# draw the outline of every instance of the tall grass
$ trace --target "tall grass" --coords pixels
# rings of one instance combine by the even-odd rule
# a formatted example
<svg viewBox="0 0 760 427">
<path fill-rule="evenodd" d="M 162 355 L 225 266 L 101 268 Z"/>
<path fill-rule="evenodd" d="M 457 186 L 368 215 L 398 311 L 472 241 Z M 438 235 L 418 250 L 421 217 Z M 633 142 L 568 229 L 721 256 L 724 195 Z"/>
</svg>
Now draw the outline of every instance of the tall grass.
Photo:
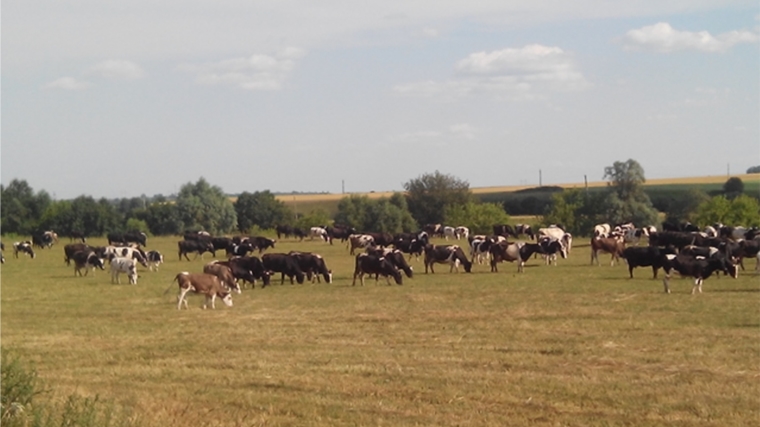
<svg viewBox="0 0 760 427">
<path fill-rule="evenodd" d="M 760 279 L 749 270 L 736 279 L 709 278 L 701 295 L 690 295 L 691 280 L 671 280 L 672 294 L 664 294 L 661 280 L 651 280 L 651 271 L 639 269 L 631 281 L 624 266 L 591 267 L 588 247 L 577 241 L 570 258 L 551 268 L 531 259 L 524 274 L 516 274 L 516 265 L 500 264 L 498 273 L 490 273 L 488 265 L 475 265 L 473 274 L 450 274 L 445 266 L 426 276 L 421 261 L 411 261 L 416 275 L 399 286 L 368 280 L 366 286 L 351 286 L 354 261 L 343 245 L 312 241 L 278 241 L 275 251 L 301 250 L 321 253 L 336 276 L 333 284 L 280 285 L 278 276 L 270 287 L 249 289 L 233 296 L 235 307 L 201 311 L 202 297 L 191 297 L 189 310 L 177 311 L 175 294 L 163 295 L 178 271 L 200 271 L 206 260 L 177 261 L 176 238 L 151 238 L 148 244 L 164 253 L 167 261 L 158 272 L 141 271 L 138 285 L 111 285 L 106 271 L 75 279 L 72 268 L 64 266 L 61 246 L 41 251 L 36 259 L 8 259 L 1 272 L 2 345 L 23 353 L 62 409 L 69 394 L 89 401 L 72 406 L 74 413 L 87 414 L 104 402 L 145 426 L 356 425 L 449 425 L 704 426 L 752 425 L 760 418 L 760 333 Z"/>
</svg>

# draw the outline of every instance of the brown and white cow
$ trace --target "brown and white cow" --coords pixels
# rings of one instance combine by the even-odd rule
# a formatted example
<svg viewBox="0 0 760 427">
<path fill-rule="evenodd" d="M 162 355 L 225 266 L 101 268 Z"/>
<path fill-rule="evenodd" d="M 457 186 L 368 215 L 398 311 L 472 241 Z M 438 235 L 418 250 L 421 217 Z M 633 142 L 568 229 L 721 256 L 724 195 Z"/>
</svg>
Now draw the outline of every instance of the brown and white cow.
<svg viewBox="0 0 760 427">
<path fill-rule="evenodd" d="M 241 289 L 234 276 L 230 267 L 226 265 L 219 264 L 215 261 L 213 261 L 204 265 L 203 272 L 207 274 L 211 274 L 217 277 L 220 281 L 227 289 L 236 291 L 238 293 L 242 293 Z"/>
<path fill-rule="evenodd" d="M 614 265 L 615 261 L 619 262 L 625 248 L 625 242 L 619 238 L 611 237 L 602 238 L 600 237 L 592 237 L 591 242 L 591 262 L 592 266 L 596 261 L 596 265 L 600 265 L 598 257 L 599 252 L 605 252 L 611 254 L 610 266 Z"/>
<path fill-rule="evenodd" d="M 233 306 L 232 296 L 229 290 L 223 286 L 220 280 L 215 276 L 210 274 L 181 272 L 177 274 L 169 287 L 165 292 L 165 294 L 170 290 L 175 281 L 178 283 L 179 289 L 177 308 L 179 311 L 184 303 L 185 308 L 188 309 L 186 295 L 190 292 L 203 295 L 206 297 L 202 308 L 206 309 L 210 302 L 211 308 L 215 310 L 215 301 L 216 297 L 221 298 L 225 305 L 229 307 Z"/>
</svg>

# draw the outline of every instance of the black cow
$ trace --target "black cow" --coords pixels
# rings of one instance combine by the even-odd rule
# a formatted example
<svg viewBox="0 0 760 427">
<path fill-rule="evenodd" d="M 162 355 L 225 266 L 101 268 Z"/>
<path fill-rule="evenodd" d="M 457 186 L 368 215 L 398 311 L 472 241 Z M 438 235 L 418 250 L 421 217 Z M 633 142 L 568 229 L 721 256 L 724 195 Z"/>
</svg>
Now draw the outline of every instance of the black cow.
<svg viewBox="0 0 760 427">
<path fill-rule="evenodd" d="M 214 257 L 215 255 L 215 251 L 220 250 L 226 250 L 232 243 L 232 239 L 228 237 L 203 237 L 198 240 L 203 241 L 207 240 L 210 241 L 214 248 Z"/>
<path fill-rule="evenodd" d="M 287 254 L 282 253 L 264 254 L 261 260 L 262 260 L 265 269 L 273 272 L 277 272 L 281 273 L 281 284 L 283 284 L 286 274 L 290 279 L 292 285 L 294 276 L 298 284 L 303 284 L 305 277 L 304 273 L 299 266 L 297 260 L 293 257 Z"/>
<path fill-rule="evenodd" d="M 450 273 L 455 269 L 459 272 L 459 264 L 463 265 L 466 272 L 469 273 L 471 272 L 472 263 L 467 258 L 461 247 L 457 245 L 436 245 L 428 244 L 425 248 L 425 256 L 424 261 L 426 275 L 429 269 L 430 273 L 434 273 L 433 265 L 436 263 L 444 263 L 450 265 Z"/>
<path fill-rule="evenodd" d="M 427 225 L 423 226 L 422 231 L 426 232 L 429 236 L 435 236 L 442 237 L 443 235 L 443 229 L 442 224 L 425 224 Z"/>
<path fill-rule="evenodd" d="M 249 237 L 248 241 L 254 249 L 258 249 L 259 253 L 260 254 L 268 248 L 274 249 L 276 240 L 260 236 L 255 236 L 253 237 Z"/>
<path fill-rule="evenodd" d="M 700 232 L 699 227 L 689 222 L 680 223 L 672 221 L 667 221 L 662 223 L 661 229 L 664 231 L 677 232 Z"/>
<path fill-rule="evenodd" d="M 392 262 L 396 268 L 403 271 L 408 278 L 413 278 L 413 269 L 406 261 L 404 254 L 401 250 L 386 248 L 374 247 L 372 248 L 367 248 L 366 253 L 380 257 L 384 257 Z"/>
<path fill-rule="evenodd" d="M 184 240 L 178 242 L 178 248 L 179 260 L 181 261 L 183 255 L 189 261 L 188 253 L 196 253 L 195 259 L 199 254 L 203 260 L 203 253 L 208 252 L 214 254 L 215 252 L 214 247 L 210 240 Z"/>
<path fill-rule="evenodd" d="M 323 277 L 326 283 L 332 283 L 332 271 L 328 269 L 322 256 L 318 254 L 303 252 L 292 251 L 288 254 L 295 258 L 301 270 L 306 274 L 306 278 L 312 282 L 316 281 L 321 283 L 320 275 Z"/>
<path fill-rule="evenodd" d="M 90 251 L 95 252 L 95 248 L 83 243 L 71 243 L 73 244 L 68 244 L 64 246 L 64 262 L 69 265 L 72 258 L 75 253 L 81 251 Z"/>
<path fill-rule="evenodd" d="M 304 238 L 308 236 L 308 231 L 306 231 L 301 228 L 297 227 L 293 228 L 293 236 L 299 239 L 299 241 L 303 241 Z"/>
<path fill-rule="evenodd" d="M 354 272 L 352 286 L 355 286 L 357 276 L 359 277 L 361 285 L 364 286 L 364 275 L 367 274 L 371 275 L 384 276 L 390 286 L 389 277 L 393 277 L 396 284 L 403 285 L 403 279 L 400 272 L 390 260 L 384 257 L 363 253 L 356 256 L 355 270 Z"/>
<path fill-rule="evenodd" d="M 86 234 L 82 231 L 78 230 L 73 230 L 66 234 L 70 241 L 72 241 L 75 239 L 81 240 L 82 243 L 86 243 L 86 238 L 87 238 Z"/>
<path fill-rule="evenodd" d="M 739 244 L 733 243 L 736 248 L 734 253 L 737 257 L 742 270 L 744 270 L 743 259 L 746 258 L 757 258 L 756 271 L 760 266 L 760 258 L 758 258 L 758 254 L 760 251 L 760 241 L 754 239 L 752 240 L 743 240 L 737 243 Z M 730 255 L 730 253 L 726 255 Z"/>
<path fill-rule="evenodd" d="M 47 247 L 48 248 L 52 246 L 57 239 L 57 234 L 51 231 L 47 231 L 43 232 L 39 232 L 32 235 L 32 246 L 38 247 L 42 249 Z"/>
<path fill-rule="evenodd" d="M 653 273 L 653 279 L 657 278 L 659 269 L 663 267 L 666 262 L 665 254 L 675 254 L 675 248 L 671 246 L 664 248 L 654 246 L 642 247 L 636 247 L 635 246 L 625 248 L 622 253 L 621 257 L 627 260 L 630 278 L 633 278 L 633 272 L 634 268 L 651 266 Z"/>
<path fill-rule="evenodd" d="M 342 242 L 346 241 L 351 234 L 355 234 L 358 232 L 355 228 L 343 225 L 337 225 L 333 226 L 329 226 L 325 228 L 330 239 L 331 245 L 333 239 L 338 239 Z"/>
<path fill-rule="evenodd" d="M 716 271 L 723 271 L 726 275 L 730 275 L 735 278 L 738 276 L 738 271 L 737 266 L 723 258 L 698 259 L 690 256 L 680 255 L 666 255 L 666 261 L 663 266 L 666 276 L 663 280 L 665 292 L 670 293 L 669 282 L 671 273 L 675 270 L 682 276 L 694 277 L 695 281 L 691 293 L 694 294 L 697 290 L 702 294 L 702 285 L 703 281 L 711 276 Z"/>
<path fill-rule="evenodd" d="M 392 245 L 394 240 L 392 235 L 389 233 L 367 233 L 365 234 L 373 237 L 374 245 L 379 246 L 388 246 Z"/>
<path fill-rule="evenodd" d="M 702 245 L 703 244 L 698 244 L 704 237 L 698 234 L 693 233 L 670 231 L 658 232 L 650 233 L 649 240 L 649 246 L 673 246 L 679 250 L 686 246 L 694 244 Z"/>
<path fill-rule="evenodd" d="M 243 257 L 236 257 L 232 258 L 227 261 L 215 261 L 219 264 L 228 266 L 231 270 L 234 278 L 237 280 L 241 279 L 252 284 L 254 286 L 257 279 L 263 282 L 262 288 L 270 284 L 271 272 L 266 270 L 261 260 L 254 256 L 245 256 Z"/>
<path fill-rule="evenodd" d="M 287 225 L 277 225 L 276 224 L 275 229 L 277 235 L 277 239 L 280 240 L 284 237 L 289 238 L 293 233 L 293 229 L 291 226 Z"/>
</svg>

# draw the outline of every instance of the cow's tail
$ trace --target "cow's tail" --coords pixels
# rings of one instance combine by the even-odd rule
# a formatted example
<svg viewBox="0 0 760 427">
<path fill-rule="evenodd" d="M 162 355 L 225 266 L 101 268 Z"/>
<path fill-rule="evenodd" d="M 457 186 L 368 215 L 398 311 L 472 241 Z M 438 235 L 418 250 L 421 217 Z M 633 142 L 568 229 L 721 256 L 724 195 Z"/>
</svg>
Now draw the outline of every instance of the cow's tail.
<svg viewBox="0 0 760 427">
<path fill-rule="evenodd" d="M 164 291 L 163 295 L 166 295 L 171 289 L 174 285 L 175 282 L 178 282 L 178 279 L 181 274 L 184 274 L 182 273 L 178 273 L 174 278 L 167 289 Z"/>
</svg>

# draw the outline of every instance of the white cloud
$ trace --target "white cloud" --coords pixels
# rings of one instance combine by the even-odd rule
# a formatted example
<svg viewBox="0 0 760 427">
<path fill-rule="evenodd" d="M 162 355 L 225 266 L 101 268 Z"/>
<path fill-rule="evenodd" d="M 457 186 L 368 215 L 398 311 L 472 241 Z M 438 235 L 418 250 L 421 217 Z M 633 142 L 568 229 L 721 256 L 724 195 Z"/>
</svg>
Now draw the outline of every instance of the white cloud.
<svg viewBox="0 0 760 427">
<path fill-rule="evenodd" d="M 451 80 L 444 82 L 430 81 L 398 85 L 393 90 L 396 94 L 423 96 L 445 95 L 455 97 L 481 93 L 504 95 L 514 99 L 532 99 L 543 97 L 546 91 L 580 90 L 590 86 L 577 68 L 571 55 L 558 47 L 551 47 L 538 44 L 531 44 L 519 49 L 511 48 L 490 52 L 476 52 L 461 60 L 455 66 L 456 74 Z"/>
<path fill-rule="evenodd" d="M 304 56 L 305 52 L 300 49 L 291 47 L 283 50 L 274 55 L 260 54 L 255 54 L 248 57 L 239 57 L 211 63 L 199 64 L 187 64 L 179 66 L 179 70 L 196 73 L 196 82 L 200 84 L 214 85 L 219 84 L 235 85 L 248 90 L 277 90 L 281 88 L 282 84 L 295 67 L 298 60 Z"/>
<path fill-rule="evenodd" d="M 693 50 L 712 53 L 717 52 L 723 52 L 740 43 L 754 43 L 758 41 L 758 34 L 747 30 L 736 30 L 714 36 L 706 31 L 695 32 L 674 30 L 669 23 L 661 22 L 656 24 L 628 31 L 622 40 L 625 48 L 629 50 L 649 50 L 657 52 L 666 53 L 683 50 Z"/>
<path fill-rule="evenodd" d="M 73 90 L 79 90 L 87 88 L 90 84 L 88 82 L 75 79 L 75 78 L 66 76 L 68 77 L 62 77 L 46 84 L 43 87 L 43 89 L 50 89 Z"/>
<path fill-rule="evenodd" d="M 446 145 L 454 141 L 464 139 L 471 140 L 475 139 L 478 130 L 474 127 L 467 123 L 458 123 L 449 126 L 446 130 L 427 130 L 403 133 L 390 137 L 390 140 L 401 143 L 427 143 L 437 145 Z"/>
<path fill-rule="evenodd" d="M 461 123 L 457 124 L 449 126 L 449 131 L 452 135 L 460 137 L 466 139 L 471 140 L 475 138 L 477 131 L 474 127 L 467 123 Z"/>
<path fill-rule="evenodd" d="M 133 62 L 125 60 L 108 60 L 101 62 L 90 68 L 88 74 L 102 77 L 110 79 L 125 80 L 132 80 L 144 77 L 145 74 L 142 68 L 137 64 Z"/>
</svg>

